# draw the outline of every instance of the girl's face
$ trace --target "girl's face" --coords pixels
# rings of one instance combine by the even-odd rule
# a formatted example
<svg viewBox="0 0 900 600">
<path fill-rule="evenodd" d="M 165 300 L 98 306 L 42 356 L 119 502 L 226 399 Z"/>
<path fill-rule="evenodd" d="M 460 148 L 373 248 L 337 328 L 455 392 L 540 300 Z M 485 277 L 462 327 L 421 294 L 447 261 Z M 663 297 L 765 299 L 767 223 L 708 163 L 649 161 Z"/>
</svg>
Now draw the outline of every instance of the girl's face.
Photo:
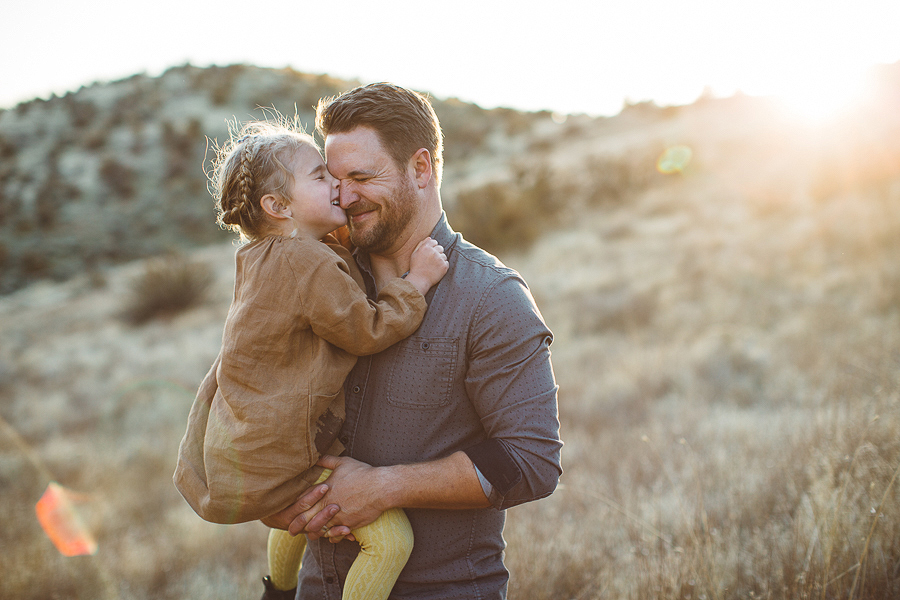
<svg viewBox="0 0 900 600">
<path fill-rule="evenodd" d="M 346 215 L 339 203 L 339 181 L 332 177 L 318 151 L 312 146 L 307 145 L 294 156 L 292 165 L 293 183 L 290 189 L 290 202 L 286 208 L 285 215 L 289 211 L 293 226 L 298 232 L 319 239 L 347 223 Z"/>
</svg>

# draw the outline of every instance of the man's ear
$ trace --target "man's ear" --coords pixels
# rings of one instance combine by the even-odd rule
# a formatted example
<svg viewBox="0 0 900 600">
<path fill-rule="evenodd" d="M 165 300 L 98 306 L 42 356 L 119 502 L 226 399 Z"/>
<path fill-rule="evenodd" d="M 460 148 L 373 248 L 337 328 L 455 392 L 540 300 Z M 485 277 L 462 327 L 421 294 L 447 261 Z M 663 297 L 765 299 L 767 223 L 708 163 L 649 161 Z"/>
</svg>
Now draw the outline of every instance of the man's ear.
<svg viewBox="0 0 900 600">
<path fill-rule="evenodd" d="M 424 189 L 432 178 L 432 165 L 430 153 L 426 148 L 420 148 L 410 159 L 410 167 L 413 171 L 413 173 L 416 183 L 420 189 Z"/>
<path fill-rule="evenodd" d="M 286 219 L 291 217 L 290 208 L 284 205 L 277 197 L 272 194 L 267 194 L 261 198 L 260 203 L 261 207 L 266 214 L 275 219 Z"/>
</svg>

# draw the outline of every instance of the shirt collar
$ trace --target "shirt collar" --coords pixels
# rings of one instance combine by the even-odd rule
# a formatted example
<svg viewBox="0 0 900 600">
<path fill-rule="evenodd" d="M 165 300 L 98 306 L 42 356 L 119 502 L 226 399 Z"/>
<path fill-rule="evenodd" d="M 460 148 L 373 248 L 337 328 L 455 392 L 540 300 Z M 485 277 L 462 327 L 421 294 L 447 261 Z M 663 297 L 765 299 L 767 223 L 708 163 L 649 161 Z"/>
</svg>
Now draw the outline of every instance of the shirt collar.
<svg viewBox="0 0 900 600">
<path fill-rule="evenodd" d="M 445 254 L 449 257 L 451 252 L 460 238 L 460 235 L 452 230 L 447 220 L 446 213 L 442 212 L 441 217 L 429 236 L 434 239 L 444 248 Z"/>
</svg>

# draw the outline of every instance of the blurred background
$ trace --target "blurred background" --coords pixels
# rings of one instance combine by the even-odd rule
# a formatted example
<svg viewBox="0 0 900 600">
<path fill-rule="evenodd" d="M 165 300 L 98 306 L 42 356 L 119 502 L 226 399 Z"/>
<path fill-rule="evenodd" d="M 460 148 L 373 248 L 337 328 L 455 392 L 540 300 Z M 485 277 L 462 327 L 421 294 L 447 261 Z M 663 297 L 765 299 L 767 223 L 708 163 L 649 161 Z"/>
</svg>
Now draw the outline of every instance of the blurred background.
<svg viewBox="0 0 900 600">
<path fill-rule="evenodd" d="M 696 0 L 674 4 L 648 0 L 628 3 L 408 3 L 156 2 L 151 5 L 50 3 L 6 7 L 0 50 L 0 588 L 0 598 L 210 598 L 259 595 L 267 531 L 259 522 L 226 527 L 205 523 L 191 511 L 170 482 L 177 449 L 197 386 L 218 352 L 233 285 L 234 236 L 217 228 L 205 174 L 215 143 L 227 139 L 227 121 L 260 118 L 270 106 L 311 126 L 316 101 L 370 81 L 389 80 L 431 95 L 445 134 L 444 206 L 454 227 L 523 274 L 555 336 L 552 361 L 558 379 L 564 474 L 553 497 L 508 511 L 510 598 L 900 598 L 900 76 L 900 5 L 872 1 L 727 4 Z"/>
</svg>

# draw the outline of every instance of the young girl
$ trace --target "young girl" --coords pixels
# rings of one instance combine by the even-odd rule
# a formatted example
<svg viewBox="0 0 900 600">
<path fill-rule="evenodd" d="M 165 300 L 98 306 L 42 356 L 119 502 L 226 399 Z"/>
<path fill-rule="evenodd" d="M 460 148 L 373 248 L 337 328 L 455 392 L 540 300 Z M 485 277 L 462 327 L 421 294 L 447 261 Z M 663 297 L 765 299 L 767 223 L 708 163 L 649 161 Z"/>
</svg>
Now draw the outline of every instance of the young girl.
<svg viewBox="0 0 900 600">
<path fill-rule="evenodd" d="M 203 381 L 191 409 L 174 476 L 175 485 L 195 511 L 206 520 L 219 523 L 236 523 L 261 519 L 292 504 L 308 487 L 325 479 L 330 472 L 314 465 L 322 454 L 339 455 L 344 449 L 337 437 L 344 418 L 343 381 L 359 356 L 379 352 L 414 332 L 426 312 L 424 294 L 446 274 L 449 265 L 441 247 L 431 238 L 421 242 L 412 255 L 409 273 L 384 285 L 374 303 L 363 292 L 361 276 L 350 253 L 329 234 L 347 223 L 339 203 L 338 182 L 329 173 L 313 139 L 282 119 L 278 123 L 258 122 L 247 124 L 220 152 L 212 179 L 221 224 L 236 230 L 248 243 L 237 250 L 234 297 L 226 320 L 220 354 Z M 362 549 L 345 582 L 343 598 L 387 598 L 412 548 L 412 530 L 402 510 L 392 510 L 368 526 L 352 531 Z M 265 578 L 266 598 L 293 597 L 306 538 L 271 529 L 268 546 L 271 578 Z"/>
</svg>

